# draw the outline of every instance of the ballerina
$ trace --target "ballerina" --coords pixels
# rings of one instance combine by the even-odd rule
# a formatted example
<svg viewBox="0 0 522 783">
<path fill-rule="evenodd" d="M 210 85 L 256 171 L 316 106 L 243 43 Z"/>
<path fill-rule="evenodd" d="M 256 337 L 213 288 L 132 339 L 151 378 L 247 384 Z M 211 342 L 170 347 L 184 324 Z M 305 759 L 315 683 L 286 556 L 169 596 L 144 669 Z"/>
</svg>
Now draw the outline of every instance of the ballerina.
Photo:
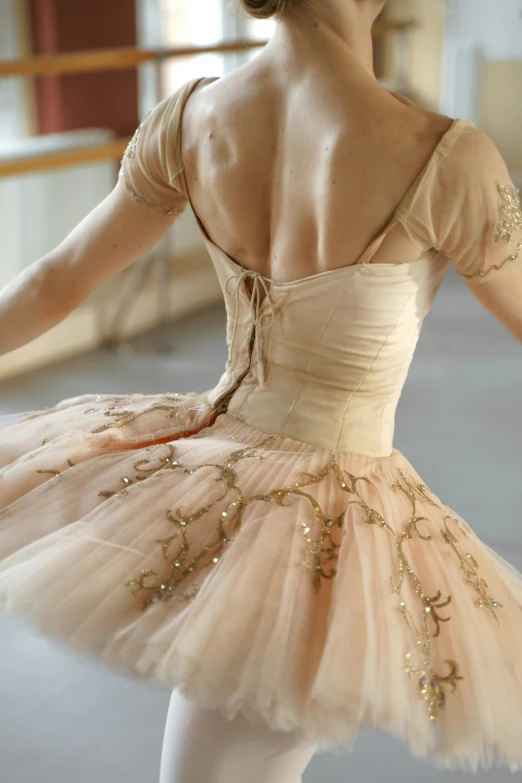
<svg viewBox="0 0 522 783">
<path fill-rule="evenodd" d="M 0 293 L 0 352 L 12 351 L 55 325 L 101 284 L 151 248 L 190 204 L 221 283 L 227 310 L 229 360 L 214 389 L 200 394 L 85 394 L 4 423 L 0 447 L 0 604 L 41 632 L 132 677 L 153 677 L 173 691 L 163 748 L 161 783 L 297 782 L 313 753 L 341 744 L 350 749 L 360 728 L 370 726 L 403 738 L 412 754 L 442 767 L 487 767 L 495 763 L 522 770 L 522 575 L 477 537 L 471 526 L 437 496 L 393 443 L 395 412 L 424 320 L 449 266 L 453 264 L 477 299 L 522 342 L 522 217 L 519 195 L 493 142 L 467 121 L 428 112 L 379 85 L 372 70 L 371 27 L 385 0 L 242 0 L 254 17 L 277 17 L 276 33 L 258 58 L 221 79 L 193 79 L 160 103 L 141 123 L 124 156 L 116 187 L 58 247 L 16 278 Z"/>
</svg>

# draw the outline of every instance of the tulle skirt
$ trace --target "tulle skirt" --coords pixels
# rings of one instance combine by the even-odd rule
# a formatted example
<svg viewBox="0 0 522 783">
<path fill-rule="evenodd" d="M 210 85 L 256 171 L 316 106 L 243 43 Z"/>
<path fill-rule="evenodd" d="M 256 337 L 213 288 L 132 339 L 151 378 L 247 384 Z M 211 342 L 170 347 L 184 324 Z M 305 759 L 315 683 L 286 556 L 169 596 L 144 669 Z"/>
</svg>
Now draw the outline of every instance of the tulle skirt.
<svg viewBox="0 0 522 783">
<path fill-rule="evenodd" d="M 217 416 L 205 395 L 120 396 L 92 395 L 64 401 L 53 409 L 5 420 L 0 439 L 0 604 L 32 628 L 133 677 L 153 678 L 231 719 L 238 711 L 281 732 L 300 728 L 315 740 L 320 751 L 341 745 L 350 749 L 360 728 L 371 727 L 405 739 L 412 754 L 443 768 L 475 769 L 499 764 L 522 770 L 522 574 L 476 536 L 470 526 L 431 491 L 400 451 L 382 459 L 349 452 L 337 453 L 254 428 L 225 412 Z"/>
</svg>

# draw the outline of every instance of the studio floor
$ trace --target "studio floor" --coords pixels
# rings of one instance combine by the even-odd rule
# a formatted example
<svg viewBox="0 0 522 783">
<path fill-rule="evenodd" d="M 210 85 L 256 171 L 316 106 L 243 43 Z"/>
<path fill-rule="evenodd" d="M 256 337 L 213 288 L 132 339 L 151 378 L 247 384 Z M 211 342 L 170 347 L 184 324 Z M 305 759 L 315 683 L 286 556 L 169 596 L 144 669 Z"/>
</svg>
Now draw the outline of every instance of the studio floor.
<svg viewBox="0 0 522 783">
<path fill-rule="evenodd" d="M 432 490 L 467 520 L 481 538 L 522 571 L 522 346 L 477 303 L 457 275 L 448 274 L 426 323 L 398 410 L 394 446 L 405 454 Z M 38 637 L 13 620 L 0 613 L 0 782 L 10 783 L 157 783 L 163 728 L 170 694 L 162 688 L 120 677 L 95 664 L 78 660 L 49 641 Z M 219 305 L 145 336 L 134 345 L 92 352 L 0 384 L 0 414 L 47 407 L 64 398 L 86 393 L 179 392 L 211 388 L 220 376 L 225 361 L 224 312 Z M 361 731 L 352 754 L 341 757 L 332 754 L 315 756 L 304 775 L 304 783 L 397 783 L 471 780 L 469 772 L 442 772 L 410 757 L 402 741 L 368 730 Z M 476 783 L 501 783 L 522 778 L 522 774 L 495 768 L 473 776 Z"/>
</svg>

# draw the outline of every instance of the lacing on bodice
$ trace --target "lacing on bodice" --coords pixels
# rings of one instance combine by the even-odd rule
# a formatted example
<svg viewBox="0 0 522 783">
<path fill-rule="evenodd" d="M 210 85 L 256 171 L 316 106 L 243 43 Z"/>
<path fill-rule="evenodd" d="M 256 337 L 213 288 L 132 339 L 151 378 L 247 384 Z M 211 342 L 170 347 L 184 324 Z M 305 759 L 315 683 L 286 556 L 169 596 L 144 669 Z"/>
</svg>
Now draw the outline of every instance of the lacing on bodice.
<svg viewBox="0 0 522 783">
<path fill-rule="evenodd" d="M 209 241 L 208 246 L 223 290 L 227 311 L 227 338 L 229 353 L 226 371 L 208 398 L 211 404 L 250 425 L 337 452 L 350 451 L 373 456 L 388 456 L 392 453 L 395 412 L 424 319 L 449 263 L 433 253 L 416 262 L 400 264 L 360 264 L 335 269 L 296 281 L 284 283 L 265 278 L 255 271 L 243 268 Z"/>
<path fill-rule="evenodd" d="M 235 343 L 238 328 L 240 311 L 240 293 L 242 285 L 246 288 L 246 281 L 252 279 L 252 290 L 250 294 L 250 310 L 251 322 L 254 330 L 253 335 L 256 346 L 257 358 L 257 372 L 260 383 L 264 382 L 266 369 L 266 360 L 263 337 L 264 331 L 270 327 L 274 319 L 274 310 L 271 295 L 271 282 L 255 271 L 245 269 L 240 274 L 229 277 L 225 284 L 225 292 L 235 296 L 236 303 L 232 337 L 232 344 Z M 265 300 L 270 308 L 269 321 L 263 324 L 263 314 L 260 309 Z M 236 288 L 231 291 L 229 285 L 232 281 Z"/>
</svg>

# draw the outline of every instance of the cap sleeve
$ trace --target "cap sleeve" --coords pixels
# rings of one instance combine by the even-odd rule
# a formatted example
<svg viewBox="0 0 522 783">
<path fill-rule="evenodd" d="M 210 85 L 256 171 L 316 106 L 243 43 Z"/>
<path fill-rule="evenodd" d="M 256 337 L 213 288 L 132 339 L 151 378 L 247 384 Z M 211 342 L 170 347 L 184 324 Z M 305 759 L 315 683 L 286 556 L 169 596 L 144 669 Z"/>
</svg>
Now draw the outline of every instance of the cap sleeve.
<svg viewBox="0 0 522 783">
<path fill-rule="evenodd" d="M 186 84 L 175 93 L 160 102 L 141 122 L 126 149 L 121 162 L 119 174 L 119 182 L 128 196 L 135 202 L 153 211 L 169 216 L 181 214 L 187 205 L 187 199 L 181 177 L 182 163 L 180 137 L 180 127 L 183 107 L 196 81 Z"/>
<path fill-rule="evenodd" d="M 412 205 L 408 219 L 414 233 L 420 234 L 425 243 L 442 252 L 453 262 L 459 274 L 467 281 L 482 283 L 522 263 L 522 212 L 519 192 L 512 182 L 505 162 L 491 139 L 468 122 L 460 133 L 456 135 L 450 148 L 445 156 L 435 161 L 425 186 Z"/>
</svg>

